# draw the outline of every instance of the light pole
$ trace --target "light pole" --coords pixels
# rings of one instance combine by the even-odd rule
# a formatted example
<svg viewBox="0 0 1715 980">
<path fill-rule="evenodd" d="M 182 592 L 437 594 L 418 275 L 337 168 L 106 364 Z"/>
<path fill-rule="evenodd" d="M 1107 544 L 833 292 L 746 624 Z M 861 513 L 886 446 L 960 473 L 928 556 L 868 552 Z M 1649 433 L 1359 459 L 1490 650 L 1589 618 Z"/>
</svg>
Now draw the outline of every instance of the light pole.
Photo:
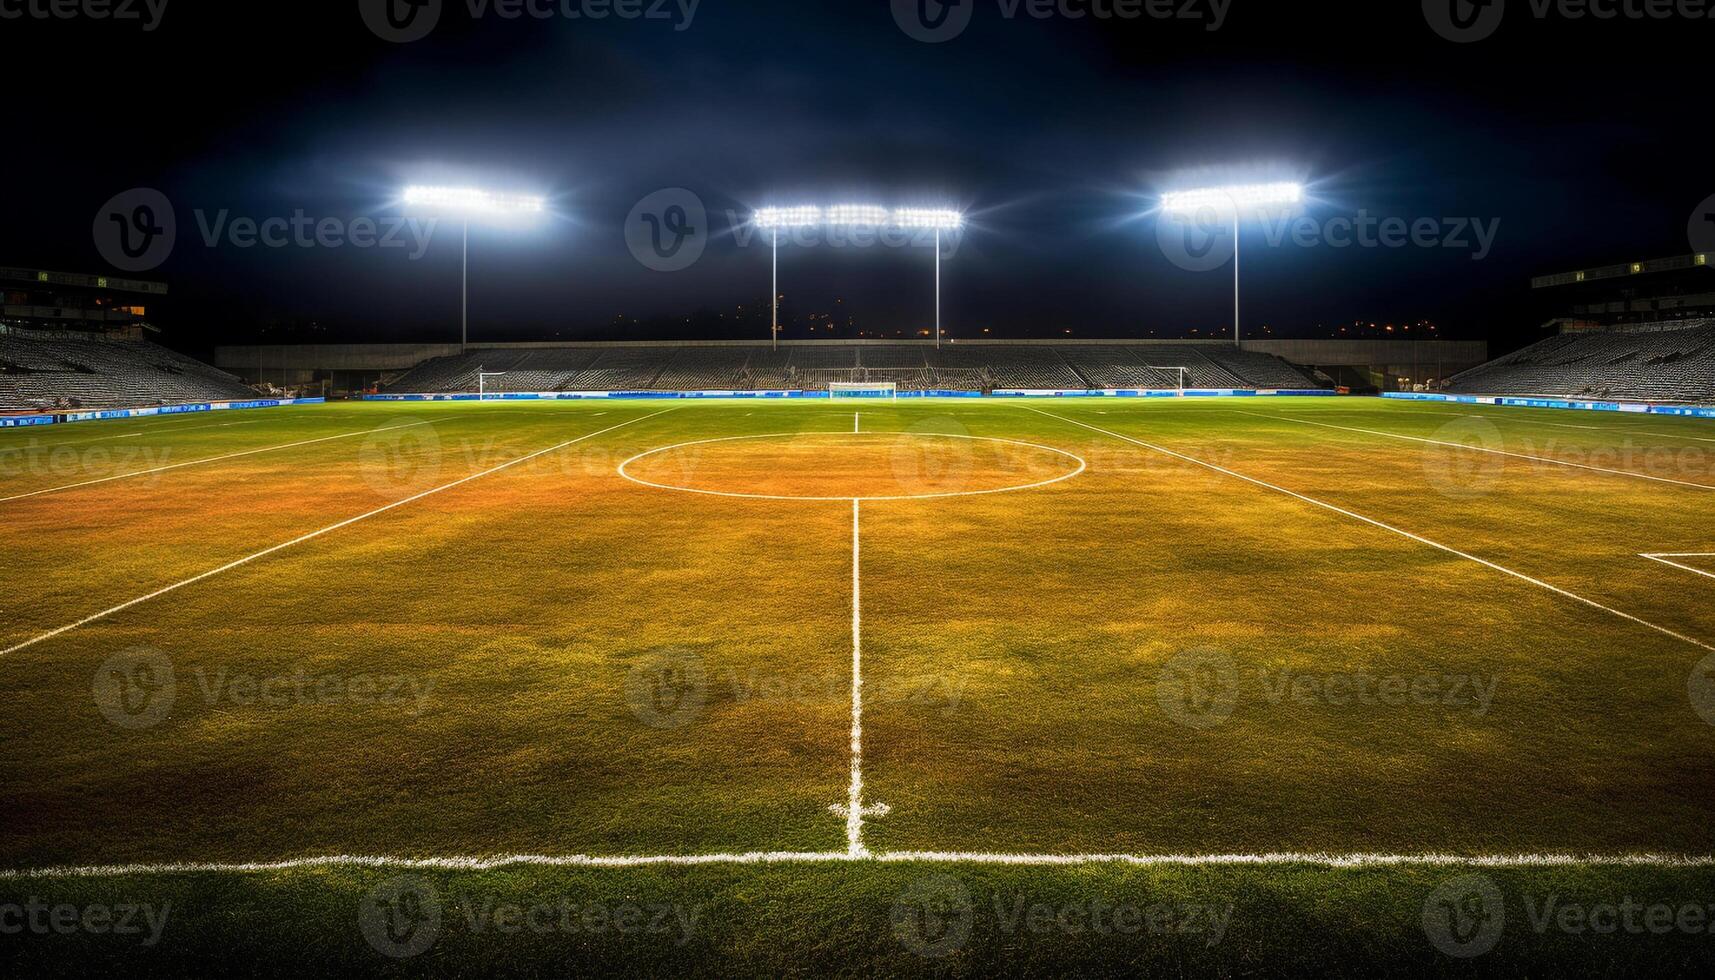
<svg viewBox="0 0 1715 980">
<path fill-rule="evenodd" d="M 461 223 L 461 354 L 468 350 L 468 231 L 472 218 L 485 218 L 496 224 L 530 218 L 545 211 L 545 201 L 540 197 L 524 195 L 498 194 L 476 188 L 414 185 L 406 188 L 403 195 L 404 204 L 425 211 L 459 215 Z"/>
<path fill-rule="evenodd" d="M 1303 186 L 1297 183 L 1282 182 L 1266 184 L 1233 185 L 1167 193 L 1162 198 L 1163 210 L 1171 214 L 1190 215 L 1204 209 L 1232 208 L 1234 240 L 1234 327 L 1235 347 L 1242 343 L 1240 328 L 1240 220 L 1245 211 L 1257 211 L 1270 206 L 1283 207 L 1303 201 Z"/>
<path fill-rule="evenodd" d="M 778 256 L 779 234 L 781 228 L 793 229 L 813 227 L 821 223 L 822 217 L 820 209 L 815 207 L 791 207 L 787 208 L 763 208 L 753 214 L 753 223 L 758 227 L 769 231 L 771 235 L 771 340 L 773 349 L 778 350 L 780 328 L 778 320 Z"/>
</svg>

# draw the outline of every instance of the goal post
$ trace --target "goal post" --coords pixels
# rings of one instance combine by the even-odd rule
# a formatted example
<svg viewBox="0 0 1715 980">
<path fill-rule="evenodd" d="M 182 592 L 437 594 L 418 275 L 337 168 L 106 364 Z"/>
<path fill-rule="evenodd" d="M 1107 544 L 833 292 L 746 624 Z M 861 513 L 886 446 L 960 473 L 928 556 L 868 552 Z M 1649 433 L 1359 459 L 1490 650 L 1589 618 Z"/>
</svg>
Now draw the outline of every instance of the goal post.
<svg viewBox="0 0 1715 980">
<path fill-rule="evenodd" d="M 1175 372 L 1178 383 L 1177 391 L 1184 392 L 1186 389 L 1186 382 L 1189 370 L 1186 366 L 1174 366 L 1144 365 L 1152 370 L 1167 372 Z"/>
<path fill-rule="evenodd" d="M 829 382 L 829 393 L 831 399 L 856 398 L 897 400 L 898 392 L 898 384 L 891 382 Z"/>
</svg>

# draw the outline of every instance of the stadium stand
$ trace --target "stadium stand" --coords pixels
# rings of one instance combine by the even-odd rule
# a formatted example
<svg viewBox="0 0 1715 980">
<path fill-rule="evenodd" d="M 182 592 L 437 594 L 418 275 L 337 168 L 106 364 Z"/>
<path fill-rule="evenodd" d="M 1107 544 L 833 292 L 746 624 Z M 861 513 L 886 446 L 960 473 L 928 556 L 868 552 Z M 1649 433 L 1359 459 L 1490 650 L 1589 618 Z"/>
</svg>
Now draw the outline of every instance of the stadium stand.
<svg viewBox="0 0 1715 980">
<path fill-rule="evenodd" d="M 1319 388 L 1311 378 L 1278 357 L 1217 344 L 1016 344 L 955 345 L 939 349 L 919 344 L 822 344 L 771 348 L 740 346 L 642 346 L 517 350 L 480 350 L 425 361 L 394 380 L 385 390 L 395 394 L 477 391 L 477 371 L 507 373 L 486 380 L 487 391 L 770 390 L 826 390 L 831 383 L 892 382 L 902 391 L 931 390 L 1179 388 L 1181 366 L 1188 388 Z"/>
<path fill-rule="evenodd" d="M 232 375 L 147 341 L 114 339 L 95 334 L 66 331 L 42 331 L 7 328 L 0 331 L 0 410 L 26 411 L 35 409 L 141 407 L 169 404 L 249 399 L 257 397 L 257 392 Z"/>
<path fill-rule="evenodd" d="M 1704 319 L 1652 325 L 1652 329 L 1564 333 L 1449 378 L 1444 390 L 1466 394 L 1567 397 L 1618 400 L 1703 403 L 1715 402 L 1715 325 Z"/>
</svg>

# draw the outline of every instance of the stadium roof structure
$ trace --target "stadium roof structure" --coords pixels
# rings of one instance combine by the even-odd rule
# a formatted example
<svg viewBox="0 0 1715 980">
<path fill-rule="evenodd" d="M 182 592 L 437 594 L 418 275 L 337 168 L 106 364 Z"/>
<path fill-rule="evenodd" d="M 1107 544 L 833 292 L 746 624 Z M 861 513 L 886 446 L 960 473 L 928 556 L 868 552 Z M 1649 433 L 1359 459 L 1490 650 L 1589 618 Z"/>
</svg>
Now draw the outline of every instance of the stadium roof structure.
<svg viewBox="0 0 1715 980">
<path fill-rule="evenodd" d="M 1564 273 L 1533 277 L 1531 283 L 1533 289 L 1552 288 L 1586 282 L 1622 278 L 1639 275 L 1679 271 L 1708 267 L 1715 258 L 1715 253 L 1696 253 L 1659 259 L 1618 264 Z"/>
</svg>

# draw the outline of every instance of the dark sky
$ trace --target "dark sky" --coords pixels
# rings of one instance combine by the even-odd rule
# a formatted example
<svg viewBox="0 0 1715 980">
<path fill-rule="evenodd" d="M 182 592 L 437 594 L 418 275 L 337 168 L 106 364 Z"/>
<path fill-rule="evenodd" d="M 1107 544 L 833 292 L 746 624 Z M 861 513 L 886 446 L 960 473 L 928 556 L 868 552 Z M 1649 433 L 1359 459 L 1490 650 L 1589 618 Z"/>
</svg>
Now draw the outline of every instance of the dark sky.
<svg viewBox="0 0 1715 980">
<path fill-rule="evenodd" d="M 1575 19 L 1513 0 L 1493 37 L 1463 45 L 1440 38 L 1415 0 L 1326 3 L 1232 0 L 1217 31 L 1209 2 L 1173 1 L 1198 19 L 1031 17 L 1009 0 L 970 0 L 970 25 L 955 39 L 932 45 L 908 37 L 887 0 L 700 0 L 688 25 L 676 0 L 667 19 L 503 18 L 480 0 L 448 0 L 427 38 L 389 44 L 366 27 L 356 0 L 272 4 L 170 0 L 152 31 L 135 22 L 0 18 L 11 105 L 4 166 L 10 217 L 0 235 L 0 264 L 109 272 L 91 228 L 105 201 L 134 187 L 159 188 L 171 202 L 178 240 L 163 265 L 136 275 L 167 281 L 174 292 L 161 320 L 181 345 L 252 339 L 263 325 L 319 322 L 332 340 L 456 339 L 459 231 L 442 221 L 426 248 L 238 247 L 227 237 L 207 245 L 202 225 L 228 218 L 399 216 L 398 188 L 410 182 L 474 183 L 549 196 L 553 214 L 529 228 L 471 229 L 472 336 L 494 339 L 720 333 L 710 314 L 767 303 L 769 250 L 734 236 L 730 218 L 767 204 L 958 205 L 971 225 L 944 267 L 946 323 L 952 334 L 1174 336 L 1229 327 L 1231 267 L 1192 273 L 1171 262 L 1158 241 L 1154 195 L 1203 180 L 1304 178 L 1313 226 L 1358 214 L 1434 222 L 1445 239 L 1467 218 L 1499 228 L 1486 255 L 1474 240 L 1442 247 L 1303 246 L 1252 225 L 1243 235 L 1246 324 L 1314 337 L 1350 319 L 1435 320 L 1448 336 L 1519 336 L 1543 318 L 1529 275 L 1687 251 L 1687 221 L 1715 187 L 1707 62 L 1715 20 Z M 843 306 L 869 330 L 912 330 L 930 322 L 933 254 L 928 247 L 833 248 L 826 244 L 781 249 L 782 290 L 795 317 Z M 686 188 L 707 207 L 700 259 L 682 271 L 654 271 L 635 259 L 624 232 L 634 205 L 662 188 Z M 0 0 L 4 13 L 48 0 Z"/>
</svg>

